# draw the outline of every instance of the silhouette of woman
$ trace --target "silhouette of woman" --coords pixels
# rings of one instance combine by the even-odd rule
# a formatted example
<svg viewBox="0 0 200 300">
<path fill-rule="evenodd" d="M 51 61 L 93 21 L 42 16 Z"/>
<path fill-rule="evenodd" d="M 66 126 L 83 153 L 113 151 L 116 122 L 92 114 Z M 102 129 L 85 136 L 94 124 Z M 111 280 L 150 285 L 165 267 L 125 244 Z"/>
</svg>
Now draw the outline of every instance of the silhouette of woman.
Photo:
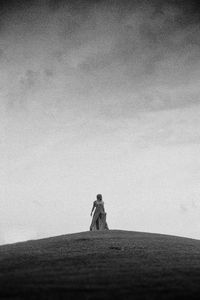
<svg viewBox="0 0 200 300">
<path fill-rule="evenodd" d="M 94 211 L 94 212 L 92 220 L 90 227 L 90 231 L 104 230 L 108 230 L 109 229 L 106 221 L 106 215 L 104 207 L 104 203 L 102 200 L 102 195 L 100 194 L 97 195 L 97 199 L 98 200 L 94 201 L 91 213 L 91 217 L 93 212 Z M 95 209 L 95 212 L 94 210 Z"/>
</svg>

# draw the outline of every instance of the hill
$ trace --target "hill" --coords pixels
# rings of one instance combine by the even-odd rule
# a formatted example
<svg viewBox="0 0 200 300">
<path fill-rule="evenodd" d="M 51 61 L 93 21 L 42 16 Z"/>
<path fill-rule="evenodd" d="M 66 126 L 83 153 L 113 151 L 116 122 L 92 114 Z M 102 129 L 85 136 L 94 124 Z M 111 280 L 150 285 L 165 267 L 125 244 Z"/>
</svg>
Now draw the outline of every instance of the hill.
<svg viewBox="0 0 200 300">
<path fill-rule="evenodd" d="M 86 232 L 61 236 L 9 245 L 0 246 L 0 299 L 20 299 L 179 299 L 199 298 L 200 294 L 200 241 L 186 238 L 165 235 L 114 230 L 99 232 Z"/>
</svg>

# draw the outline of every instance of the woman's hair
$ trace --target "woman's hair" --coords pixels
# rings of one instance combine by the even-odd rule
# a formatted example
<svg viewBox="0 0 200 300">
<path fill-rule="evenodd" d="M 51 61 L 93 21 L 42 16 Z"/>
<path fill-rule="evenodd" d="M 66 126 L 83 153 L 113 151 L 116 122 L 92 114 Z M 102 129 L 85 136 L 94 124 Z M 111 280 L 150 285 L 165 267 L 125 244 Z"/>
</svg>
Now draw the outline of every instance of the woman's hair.
<svg viewBox="0 0 200 300">
<path fill-rule="evenodd" d="M 97 196 L 97 200 L 100 200 L 101 202 L 102 198 L 102 195 L 101 194 L 97 194 L 96 198 Z"/>
</svg>

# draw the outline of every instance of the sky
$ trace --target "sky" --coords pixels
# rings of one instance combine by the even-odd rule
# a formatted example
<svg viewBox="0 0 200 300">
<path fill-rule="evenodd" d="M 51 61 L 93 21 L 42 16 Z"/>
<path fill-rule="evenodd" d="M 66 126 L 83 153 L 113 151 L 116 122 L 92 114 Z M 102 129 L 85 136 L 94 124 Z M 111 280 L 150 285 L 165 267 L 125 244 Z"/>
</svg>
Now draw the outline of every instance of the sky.
<svg viewBox="0 0 200 300">
<path fill-rule="evenodd" d="M 89 230 L 91 220 L 90 211 L 98 193 L 102 193 L 107 215 L 107 221 L 110 229 L 116 229 L 160 233 L 200 239 L 200 54 L 200 8 L 197 1 L 149 1 L 111 0 L 103 1 L 81 0 L 57 1 L 47 0 L 25 1 L 0 1 L 0 183 L 0 244 L 40 238 Z"/>
</svg>

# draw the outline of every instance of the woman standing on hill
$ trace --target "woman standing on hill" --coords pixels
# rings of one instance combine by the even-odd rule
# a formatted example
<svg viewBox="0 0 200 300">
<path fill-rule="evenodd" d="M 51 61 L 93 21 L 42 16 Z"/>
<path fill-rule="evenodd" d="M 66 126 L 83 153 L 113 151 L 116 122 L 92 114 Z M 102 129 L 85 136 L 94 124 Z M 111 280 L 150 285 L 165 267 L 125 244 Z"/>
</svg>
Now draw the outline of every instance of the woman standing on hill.
<svg viewBox="0 0 200 300">
<path fill-rule="evenodd" d="M 91 213 L 91 217 L 94 210 L 95 208 L 95 213 L 94 211 L 92 222 L 90 226 L 90 231 L 103 230 L 108 230 L 108 226 L 106 220 L 106 215 L 104 207 L 104 203 L 102 200 L 102 195 L 100 194 L 97 195 L 97 199 L 98 200 L 94 201 Z"/>
</svg>

